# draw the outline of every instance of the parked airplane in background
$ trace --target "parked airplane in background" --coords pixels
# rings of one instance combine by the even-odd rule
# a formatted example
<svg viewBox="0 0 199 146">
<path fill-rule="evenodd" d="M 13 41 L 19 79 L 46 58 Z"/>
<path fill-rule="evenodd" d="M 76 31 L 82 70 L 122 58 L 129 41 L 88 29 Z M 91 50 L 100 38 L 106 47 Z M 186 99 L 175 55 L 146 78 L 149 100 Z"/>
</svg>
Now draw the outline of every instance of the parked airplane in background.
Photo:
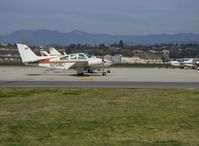
<svg viewBox="0 0 199 146">
<path fill-rule="evenodd" d="M 49 53 L 46 51 L 42 49 L 40 51 L 41 56 L 64 56 L 54 48 L 50 48 L 49 51 L 51 53 Z M 64 54 L 65 55 L 66 55 L 65 51 Z"/>
<path fill-rule="evenodd" d="M 41 56 L 52 56 L 46 51 L 44 51 L 43 49 L 41 50 L 40 51 Z"/>
<path fill-rule="evenodd" d="M 178 61 L 170 61 L 170 64 L 175 67 L 177 67 L 184 68 L 184 64 Z"/>
<path fill-rule="evenodd" d="M 170 61 L 170 64 L 175 67 L 186 68 L 184 67 L 196 68 L 197 64 L 199 64 L 199 62 L 198 61 L 194 61 L 194 59 L 190 59 L 186 61 Z"/>
<path fill-rule="evenodd" d="M 50 48 L 49 51 L 50 51 L 50 55 L 53 56 L 62 56 L 64 55 L 59 52 L 54 48 Z M 65 55 L 66 55 L 65 51 L 64 54 Z"/>
<path fill-rule="evenodd" d="M 199 69 L 199 61 L 195 61 L 195 67 L 198 71 Z"/>
<path fill-rule="evenodd" d="M 77 71 L 78 75 L 82 75 L 90 69 L 91 70 L 102 70 L 102 75 L 105 76 L 106 74 L 105 69 L 107 66 L 110 67 L 112 63 L 110 60 L 109 64 L 107 61 L 106 63 L 100 58 L 89 58 L 83 53 L 79 53 L 64 55 L 56 56 L 54 53 L 54 56 L 49 55 L 49 53 L 45 55 L 44 56 L 45 52 L 42 56 L 37 56 L 27 45 L 18 43 L 17 46 L 23 63 L 24 63 L 27 65 L 37 65 L 43 67 L 53 68 L 58 69 L 66 69 L 64 70 L 70 69 L 74 69 Z M 108 73 L 111 73 L 109 72 L 111 71 L 107 70 Z"/>
<path fill-rule="evenodd" d="M 187 67 L 194 67 L 195 63 L 194 65 L 194 60 L 192 59 L 190 59 L 186 61 L 183 61 L 184 65 Z"/>
</svg>

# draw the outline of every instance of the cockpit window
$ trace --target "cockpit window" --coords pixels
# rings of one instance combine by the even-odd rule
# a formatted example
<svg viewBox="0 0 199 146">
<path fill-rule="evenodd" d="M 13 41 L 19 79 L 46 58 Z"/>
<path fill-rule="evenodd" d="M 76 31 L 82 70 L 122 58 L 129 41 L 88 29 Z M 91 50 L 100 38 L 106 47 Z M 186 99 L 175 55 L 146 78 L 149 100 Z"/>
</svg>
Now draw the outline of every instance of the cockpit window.
<svg viewBox="0 0 199 146">
<path fill-rule="evenodd" d="M 77 59 L 77 55 L 76 54 L 72 54 L 71 56 L 70 54 L 70 60 L 76 60 Z"/>
<path fill-rule="evenodd" d="M 83 54 L 78 54 L 78 59 L 87 59 L 85 55 Z"/>
</svg>

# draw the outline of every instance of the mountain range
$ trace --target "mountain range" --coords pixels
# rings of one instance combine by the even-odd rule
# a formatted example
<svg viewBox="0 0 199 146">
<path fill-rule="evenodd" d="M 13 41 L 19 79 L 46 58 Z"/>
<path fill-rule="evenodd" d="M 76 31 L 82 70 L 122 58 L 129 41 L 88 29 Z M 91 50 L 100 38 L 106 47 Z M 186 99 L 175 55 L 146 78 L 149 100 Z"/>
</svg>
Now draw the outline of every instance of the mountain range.
<svg viewBox="0 0 199 146">
<path fill-rule="evenodd" d="M 74 31 L 65 33 L 56 31 L 41 29 L 39 30 L 22 30 L 6 35 L 1 35 L 0 38 L 0 42 L 5 43 L 9 43 L 13 44 L 19 42 L 21 42 L 36 46 L 43 45 L 60 45 L 79 44 L 77 43 L 84 44 L 99 44 L 103 43 L 105 44 L 109 44 L 123 40 L 124 43 L 129 44 L 149 44 L 170 43 L 199 43 L 199 34 L 187 33 L 182 33 L 171 35 L 167 34 L 147 35 L 143 36 L 131 35 L 115 35 L 103 34 L 89 33 L 76 30 Z"/>
</svg>

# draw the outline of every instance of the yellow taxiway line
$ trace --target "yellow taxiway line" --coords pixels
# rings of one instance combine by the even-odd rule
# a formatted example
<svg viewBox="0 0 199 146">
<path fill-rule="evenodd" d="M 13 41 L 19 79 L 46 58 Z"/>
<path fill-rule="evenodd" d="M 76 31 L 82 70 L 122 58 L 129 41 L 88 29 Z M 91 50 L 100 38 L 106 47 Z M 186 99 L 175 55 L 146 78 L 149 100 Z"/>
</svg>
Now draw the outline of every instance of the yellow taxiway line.
<svg viewBox="0 0 199 146">
<path fill-rule="evenodd" d="M 93 81 L 95 79 L 93 78 L 87 77 L 83 77 L 79 79 L 82 81 Z"/>
</svg>

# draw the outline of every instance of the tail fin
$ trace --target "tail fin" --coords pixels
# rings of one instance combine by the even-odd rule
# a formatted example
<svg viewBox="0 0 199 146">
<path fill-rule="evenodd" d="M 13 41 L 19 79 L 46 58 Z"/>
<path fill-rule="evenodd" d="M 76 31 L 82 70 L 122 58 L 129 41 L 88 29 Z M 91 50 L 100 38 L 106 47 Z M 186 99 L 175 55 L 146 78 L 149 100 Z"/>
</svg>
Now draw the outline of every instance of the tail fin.
<svg viewBox="0 0 199 146">
<path fill-rule="evenodd" d="M 188 62 L 193 63 L 193 58 L 192 58 L 188 60 Z"/>
<path fill-rule="evenodd" d="M 41 50 L 40 49 L 40 54 L 43 56 L 50 56 L 50 55 L 47 51 Z"/>
<path fill-rule="evenodd" d="M 35 54 L 27 45 L 23 44 L 17 44 L 18 50 L 19 52 L 23 63 L 34 62 L 35 62 L 41 59 L 40 58 L 40 57 Z"/>
<path fill-rule="evenodd" d="M 191 64 L 193 63 L 193 58 L 190 59 L 186 61 L 184 61 L 184 63 Z"/>
<path fill-rule="evenodd" d="M 61 56 L 63 55 L 54 48 L 50 48 L 50 52 L 51 56 Z"/>
</svg>

